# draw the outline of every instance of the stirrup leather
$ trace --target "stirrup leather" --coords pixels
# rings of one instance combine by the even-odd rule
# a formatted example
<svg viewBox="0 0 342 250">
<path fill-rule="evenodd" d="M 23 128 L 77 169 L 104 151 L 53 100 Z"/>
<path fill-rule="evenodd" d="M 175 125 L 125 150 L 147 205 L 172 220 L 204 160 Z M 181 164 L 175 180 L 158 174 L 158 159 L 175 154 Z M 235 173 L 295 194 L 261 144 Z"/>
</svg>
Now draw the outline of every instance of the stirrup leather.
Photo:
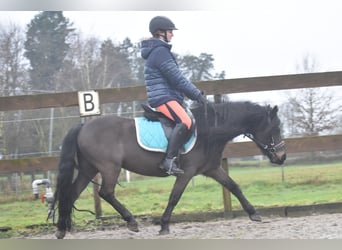
<svg viewBox="0 0 342 250">
<path fill-rule="evenodd" d="M 170 162 L 170 164 L 169 168 L 166 172 L 167 174 L 172 175 L 175 173 L 172 171 L 173 169 L 173 165 L 174 163 L 177 159 L 177 157 L 173 157 Z"/>
<path fill-rule="evenodd" d="M 176 157 L 172 157 L 174 158 L 165 158 L 161 164 L 160 163 L 160 168 L 166 172 L 167 174 L 172 175 L 183 174 L 184 172 L 183 170 L 177 167 L 177 164 L 175 164 L 175 160 L 176 161 L 179 159 Z M 169 165 L 170 166 L 167 166 L 164 164 L 166 160 Z"/>
</svg>

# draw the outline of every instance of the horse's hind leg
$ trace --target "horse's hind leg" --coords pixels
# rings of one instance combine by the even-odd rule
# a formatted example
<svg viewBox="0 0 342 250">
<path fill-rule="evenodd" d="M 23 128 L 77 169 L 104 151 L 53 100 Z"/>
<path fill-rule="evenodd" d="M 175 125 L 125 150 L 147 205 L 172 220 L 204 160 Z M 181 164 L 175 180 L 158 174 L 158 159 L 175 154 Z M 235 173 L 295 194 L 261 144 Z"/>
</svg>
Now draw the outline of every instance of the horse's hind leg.
<svg viewBox="0 0 342 250">
<path fill-rule="evenodd" d="M 90 171 L 89 170 L 87 174 L 85 174 L 79 171 L 77 177 L 72 185 L 72 189 L 70 193 L 69 194 L 73 205 L 81 193 L 86 187 L 90 181 L 95 175 L 97 171 Z M 60 239 L 64 238 L 67 229 L 58 227 L 57 231 L 55 233 L 56 238 Z M 60 214 L 59 217 L 59 222 L 58 224 L 62 223 L 66 223 L 64 221 L 69 219 L 66 218 Z"/>
<path fill-rule="evenodd" d="M 115 198 L 115 185 L 119 176 L 120 172 L 120 169 L 117 169 L 111 168 L 115 171 L 110 171 L 110 173 L 101 174 L 102 178 L 102 184 L 99 193 L 100 197 L 101 197 L 111 205 L 122 217 L 127 223 L 127 225 L 128 229 L 132 231 L 137 232 L 139 231 L 138 226 L 138 224 L 129 210 Z"/>
<path fill-rule="evenodd" d="M 205 173 L 205 175 L 210 177 L 217 181 L 218 182 L 227 189 L 234 195 L 236 196 L 243 208 L 248 214 L 251 220 L 256 221 L 261 221 L 261 217 L 260 216 L 256 211 L 254 207 L 247 199 L 244 195 L 239 187 L 227 174 L 224 170 L 223 168 L 219 167 L 218 169 L 212 170 Z"/>
</svg>

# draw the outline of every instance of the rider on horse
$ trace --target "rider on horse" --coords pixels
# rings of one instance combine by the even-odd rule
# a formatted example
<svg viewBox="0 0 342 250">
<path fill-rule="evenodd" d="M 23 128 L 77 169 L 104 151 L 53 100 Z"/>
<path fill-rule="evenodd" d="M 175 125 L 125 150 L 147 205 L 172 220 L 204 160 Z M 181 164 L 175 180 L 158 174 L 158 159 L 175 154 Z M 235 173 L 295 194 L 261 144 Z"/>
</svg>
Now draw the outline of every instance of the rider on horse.
<svg viewBox="0 0 342 250">
<path fill-rule="evenodd" d="M 174 56 L 171 52 L 172 45 L 170 43 L 173 36 L 173 30 L 177 30 L 174 24 L 169 18 L 162 16 L 156 16 L 150 21 L 149 30 L 153 37 L 149 39 L 142 41 L 141 48 L 141 55 L 146 61 L 144 71 L 148 101 L 149 105 L 162 113 L 167 117 L 175 122 L 175 126 L 171 134 L 168 145 L 165 158 L 160 164 L 160 168 L 164 170 L 171 175 L 183 174 L 184 172 L 178 165 L 178 159 L 179 151 L 189 137 L 193 129 L 194 123 L 183 106 L 184 96 L 203 104 L 206 100 L 201 91 L 183 75 L 179 68 Z"/>
</svg>

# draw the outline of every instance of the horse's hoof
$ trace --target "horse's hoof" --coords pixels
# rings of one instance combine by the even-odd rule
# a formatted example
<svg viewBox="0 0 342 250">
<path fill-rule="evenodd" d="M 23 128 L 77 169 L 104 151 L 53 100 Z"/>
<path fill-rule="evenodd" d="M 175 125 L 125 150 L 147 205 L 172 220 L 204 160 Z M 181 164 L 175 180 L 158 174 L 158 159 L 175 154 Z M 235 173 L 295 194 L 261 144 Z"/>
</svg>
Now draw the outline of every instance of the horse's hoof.
<svg viewBox="0 0 342 250">
<path fill-rule="evenodd" d="M 55 234 L 56 238 L 59 239 L 63 239 L 65 237 L 66 233 L 66 231 L 64 230 L 57 230 Z"/>
<path fill-rule="evenodd" d="M 159 235 L 168 235 L 170 233 L 169 229 L 162 229 L 159 231 Z"/>
<path fill-rule="evenodd" d="M 138 223 L 135 221 L 131 222 L 127 222 L 127 228 L 131 231 L 135 232 L 139 232 Z"/>
<path fill-rule="evenodd" d="M 261 222 L 262 220 L 261 216 L 259 214 L 255 213 L 250 215 L 249 214 L 249 218 L 253 221 Z"/>
</svg>

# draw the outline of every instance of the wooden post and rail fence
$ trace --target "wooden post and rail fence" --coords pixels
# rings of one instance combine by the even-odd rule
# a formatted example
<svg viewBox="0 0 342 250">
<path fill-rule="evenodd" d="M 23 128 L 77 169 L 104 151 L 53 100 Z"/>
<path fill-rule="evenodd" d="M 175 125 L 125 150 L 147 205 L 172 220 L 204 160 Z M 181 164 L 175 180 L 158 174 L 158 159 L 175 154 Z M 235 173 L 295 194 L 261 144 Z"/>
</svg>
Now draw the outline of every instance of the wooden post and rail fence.
<svg viewBox="0 0 342 250">
<path fill-rule="evenodd" d="M 208 95 L 264 91 L 293 89 L 338 86 L 342 86 L 342 71 L 330 72 L 271 76 L 232 79 L 198 82 L 194 84 Z M 45 108 L 78 106 L 78 92 L 68 92 L 44 94 L 19 96 L 12 96 L 0 97 L 0 111 L 6 111 L 25 110 Z M 329 135 L 322 136 L 295 138 L 285 138 L 287 153 L 313 152 L 318 151 L 338 150 L 342 149 L 342 135 Z M 33 157 L 31 158 L 10 159 L 0 160 L 0 174 L 8 173 L 57 170 L 59 157 Z M 146 96 L 145 86 L 130 87 L 101 89 L 96 90 L 99 96 L 100 104 L 145 100 Z M 239 142 L 228 144 L 224 151 L 222 164 L 228 172 L 227 157 L 240 157 L 258 155 L 261 153 L 253 142 Z M 231 204 L 229 192 L 223 191 L 224 203 L 224 211 L 227 212 L 231 211 Z"/>
</svg>

